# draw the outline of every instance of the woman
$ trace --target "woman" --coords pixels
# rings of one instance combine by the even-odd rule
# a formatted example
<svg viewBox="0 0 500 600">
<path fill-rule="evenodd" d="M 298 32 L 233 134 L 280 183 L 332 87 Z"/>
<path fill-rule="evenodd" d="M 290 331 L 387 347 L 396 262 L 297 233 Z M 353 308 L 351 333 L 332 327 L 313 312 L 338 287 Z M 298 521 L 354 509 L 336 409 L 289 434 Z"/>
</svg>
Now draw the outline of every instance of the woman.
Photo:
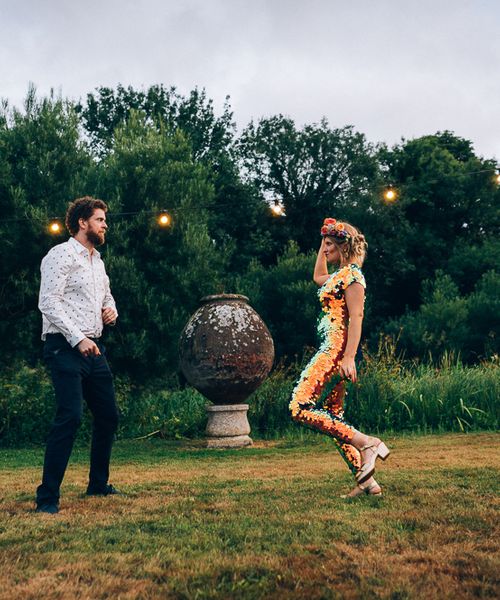
<svg viewBox="0 0 500 600">
<path fill-rule="evenodd" d="M 373 477 L 377 457 L 384 459 L 389 455 L 389 450 L 380 439 L 368 436 L 356 430 L 343 419 L 343 407 L 346 380 L 357 381 L 355 358 L 361 335 L 365 290 L 366 285 L 361 269 L 365 256 L 367 246 L 364 236 L 352 225 L 328 217 L 321 228 L 322 242 L 318 253 L 314 270 L 314 281 L 320 287 L 318 294 L 323 309 L 317 326 L 321 342 L 320 348 L 304 370 L 293 392 L 290 408 L 294 420 L 318 430 L 332 437 L 356 479 L 357 485 L 346 497 L 354 497 L 364 494 L 381 496 L 381 489 Z M 327 264 L 334 264 L 339 267 L 330 275 Z"/>
</svg>

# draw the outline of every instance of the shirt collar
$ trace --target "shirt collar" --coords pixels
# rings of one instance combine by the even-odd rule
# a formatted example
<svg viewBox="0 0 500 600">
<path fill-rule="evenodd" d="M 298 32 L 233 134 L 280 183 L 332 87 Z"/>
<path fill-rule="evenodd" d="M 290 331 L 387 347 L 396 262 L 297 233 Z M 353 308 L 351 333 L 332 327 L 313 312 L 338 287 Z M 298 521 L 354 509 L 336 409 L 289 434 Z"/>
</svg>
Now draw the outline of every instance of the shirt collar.
<svg viewBox="0 0 500 600">
<path fill-rule="evenodd" d="M 68 243 L 78 252 L 76 253 L 82 254 L 85 252 L 89 253 L 88 249 L 79 242 L 73 237 L 69 237 Z M 94 254 L 98 257 L 100 257 L 100 254 L 98 250 L 94 248 Z"/>
</svg>

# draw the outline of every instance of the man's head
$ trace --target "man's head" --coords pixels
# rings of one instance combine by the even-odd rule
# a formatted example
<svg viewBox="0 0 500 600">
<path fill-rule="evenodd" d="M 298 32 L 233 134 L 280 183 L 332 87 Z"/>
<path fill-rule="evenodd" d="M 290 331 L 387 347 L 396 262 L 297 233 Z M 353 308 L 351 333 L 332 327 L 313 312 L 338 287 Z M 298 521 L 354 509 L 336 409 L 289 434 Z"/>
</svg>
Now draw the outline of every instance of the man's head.
<svg viewBox="0 0 500 600">
<path fill-rule="evenodd" d="M 76 236 L 81 233 L 95 246 L 103 244 L 107 227 L 106 220 L 107 205 L 101 200 L 87 196 L 75 200 L 69 206 L 66 215 L 66 226 L 72 236 Z"/>
</svg>

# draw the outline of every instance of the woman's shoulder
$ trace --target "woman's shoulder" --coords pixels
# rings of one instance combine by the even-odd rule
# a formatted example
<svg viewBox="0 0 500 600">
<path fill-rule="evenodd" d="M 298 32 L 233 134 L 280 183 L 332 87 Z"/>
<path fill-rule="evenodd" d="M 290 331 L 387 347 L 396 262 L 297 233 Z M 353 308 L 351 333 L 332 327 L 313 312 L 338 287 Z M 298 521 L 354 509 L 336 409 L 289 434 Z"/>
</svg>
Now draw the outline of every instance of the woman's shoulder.
<svg viewBox="0 0 500 600">
<path fill-rule="evenodd" d="M 364 287 L 366 287 L 366 281 L 360 266 L 355 263 L 351 263 L 340 268 L 338 272 L 338 276 L 343 282 L 345 288 L 354 283 L 360 283 Z"/>
</svg>

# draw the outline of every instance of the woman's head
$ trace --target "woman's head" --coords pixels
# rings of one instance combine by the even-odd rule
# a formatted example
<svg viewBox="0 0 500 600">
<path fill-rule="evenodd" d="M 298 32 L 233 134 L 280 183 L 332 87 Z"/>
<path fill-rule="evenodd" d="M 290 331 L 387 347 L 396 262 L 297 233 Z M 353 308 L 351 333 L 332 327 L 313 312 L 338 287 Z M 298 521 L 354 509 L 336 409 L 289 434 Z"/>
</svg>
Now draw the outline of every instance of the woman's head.
<svg viewBox="0 0 500 600">
<path fill-rule="evenodd" d="M 325 254 L 328 262 L 337 262 L 341 264 L 355 263 L 361 266 L 366 256 L 367 244 L 364 236 L 359 230 L 349 223 L 335 220 L 331 218 L 326 218 L 321 229 L 321 234 L 325 241 Z"/>
</svg>

